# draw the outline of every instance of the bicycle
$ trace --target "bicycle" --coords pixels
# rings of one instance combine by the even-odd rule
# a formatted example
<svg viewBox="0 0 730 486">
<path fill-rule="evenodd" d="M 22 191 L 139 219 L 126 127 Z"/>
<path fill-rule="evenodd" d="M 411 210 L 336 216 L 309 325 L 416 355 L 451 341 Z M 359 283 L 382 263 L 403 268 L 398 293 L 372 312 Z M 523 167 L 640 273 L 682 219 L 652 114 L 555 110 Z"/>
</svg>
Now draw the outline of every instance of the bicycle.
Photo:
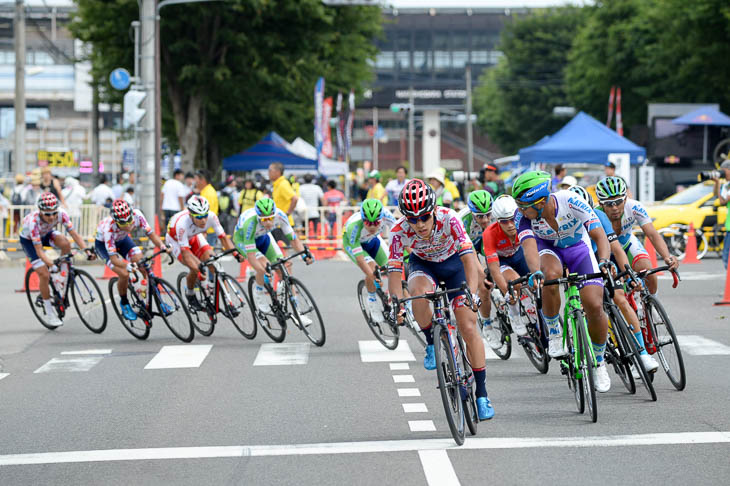
<svg viewBox="0 0 730 486">
<path fill-rule="evenodd" d="M 679 223 L 675 223 L 657 230 L 665 241 L 670 252 L 674 256 L 679 260 L 683 260 L 685 256 L 689 232 L 689 225 Z M 702 259 L 707 253 L 709 246 L 708 238 L 702 228 L 694 228 L 697 246 L 697 258 Z"/>
<path fill-rule="evenodd" d="M 637 313 L 641 326 L 646 349 L 649 354 L 657 354 L 662 367 L 671 383 L 678 391 L 682 391 L 686 386 L 686 375 L 682 353 L 672 324 L 663 306 L 655 296 L 651 295 L 645 282 L 646 277 L 652 274 L 668 270 L 669 266 L 663 266 L 648 270 L 636 272 L 627 264 L 625 268 L 627 274 L 633 279 L 642 284 L 627 295 L 627 299 Z M 672 270 L 673 283 L 672 287 L 676 288 L 680 280 L 678 272 Z M 634 297 L 635 292 L 639 292 L 639 300 Z"/>
<path fill-rule="evenodd" d="M 271 309 L 266 314 L 254 305 L 256 319 L 263 330 L 273 341 L 278 343 L 283 342 L 286 335 L 287 322 L 290 318 L 295 326 L 301 330 L 312 343 L 318 346 L 324 346 L 326 335 L 322 318 L 316 303 L 307 288 L 297 279 L 289 274 L 286 263 L 297 256 L 304 255 L 309 258 L 313 257 L 306 246 L 304 250 L 283 258 L 272 264 L 267 261 L 264 287 L 271 300 Z M 250 302 L 255 302 L 254 295 L 255 276 L 251 276 L 248 283 L 248 291 Z M 280 272 L 280 280 L 275 290 L 269 277 L 275 269 Z M 312 314 L 312 323 L 305 325 L 301 324 L 300 315 Z"/>
<path fill-rule="evenodd" d="M 133 272 L 131 272 L 127 293 L 129 303 L 138 317 L 133 320 L 126 319 L 121 312 L 117 302 L 119 298 L 117 286 L 118 277 L 114 277 L 109 280 L 109 293 L 113 308 L 125 329 L 137 339 L 144 340 L 148 338 L 152 327 L 152 321 L 154 317 L 161 317 L 174 336 L 186 343 L 193 341 L 194 333 L 191 317 L 180 296 L 172 285 L 154 274 L 149 262 L 166 251 L 160 250 L 137 263 Z M 145 280 L 139 271 L 140 266 L 146 269 L 148 276 Z M 174 261 L 172 254 L 168 253 L 170 266 Z M 139 289 L 134 286 L 133 281 L 140 282 Z M 153 301 L 157 308 L 153 310 Z"/>
<path fill-rule="evenodd" d="M 73 266 L 73 253 L 60 256 L 52 262 L 62 276 L 65 270 L 67 277 L 60 289 L 54 281 L 53 272 L 49 281 L 49 289 L 51 296 L 52 305 L 59 318 L 63 319 L 72 301 L 74 307 L 82 322 L 89 330 L 95 333 L 101 333 L 105 330 L 107 323 L 107 312 L 103 295 L 94 278 L 87 272 Z M 32 295 L 31 282 L 36 268 L 30 268 L 25 274 L 25 286 L 28 302 L 35 316 L 44 327 L 53 331 L 58 327 L 48 323 L 45 307 L 40 292 L 34 299 Z"/>
<path fill-rule="evenodd" d="M 442 283 L 436 292 L 401 299 L 393 298 L 395 310 L 399 312 L 401 304 L 418 299 L 428 299 L 433 305 L 432 327 L 434 334 L 434 350 L 438 384 L 448 424 L 453 438 L 458 445 L 463 445 L 465 438 L 465 429 L 468 428 L 471 435 L 476 435 L 479 420 L 474 392 L 474 377 L 472 368 L 467 356 L 465 344 L 457 329 L 452 323 L 453 317 L 449 306 L 448 293 L 464 291 L 469 307 L 474 308 L 474 302 L 467 284 L 463 283 L 461 287 L 456 289 L 445 289 Z"/>
<path fill-rule="evenodd" d="M 422 347 L 426 348 L 426 341 L 417 323 L 409 310 L 405 313 L 403 323 L 398 324 L 391 318 L 391 307 L 388 294 L 382 289 L 382 274 L 385 270 L 378 267 L 374 269 L 376 285 L 376 294 L 382 305 L 383 309 L 383 323 L 375 322 L 371 315 L 367 305 L 368 293 L 364 279 L 359 282 L 357 288 L 359 304 L 368 326 L 379 342 L 388 349 L 392 350 L 397 348 L 400 336 L 400 327 L 404 327 L 411 332 Z M 407 283 L 402 281 L 403 290 L 407 290 Z"/>
<path fill-rule="evenodd" d="M 215 328 L 218 313 L 229 319 L 241 335 L 248 339 L 254 339 L 257 333 L 256 319 L 253 308 L 246 293 L 237 281 L 226 273 L 218 261 L 225 256 L 238 251 L 234 248 L 214 256 L 199 264 L 199 277 L 209 265 L 213 265 L 215 269 L 213 282 L 204 277 L 198 278 L 194 291 L 198 301 L 202 305 L 202 309 L 195 309 L 187 302 L 187 298 L 183 297 L 187 304 L 195 329 L 203 336 L 210 336 Z M 177 291 L 181 296 L 185 295 L 186 280 L 189 272 L 181 272 L 177 278 Z M 247 324 L 246 309 L 250 309 L 251 322 Z M 240 315 L 242 318 L 240 323 L 236 320 Z"/>
</svg>

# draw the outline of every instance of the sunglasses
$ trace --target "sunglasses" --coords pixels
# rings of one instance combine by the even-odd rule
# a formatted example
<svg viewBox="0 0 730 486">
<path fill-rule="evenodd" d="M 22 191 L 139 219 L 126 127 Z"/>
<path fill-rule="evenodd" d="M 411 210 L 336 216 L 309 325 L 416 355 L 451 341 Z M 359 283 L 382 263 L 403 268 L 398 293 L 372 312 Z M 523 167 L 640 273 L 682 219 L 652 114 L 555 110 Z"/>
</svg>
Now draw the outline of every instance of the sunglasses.
<svg viewBox="0 0 730 486">
<path fill-rule="evenodd" d="M 127 228 L 133 225 L 133 221 L 128 221 L 130 222 L 121 223 L 117 222 L 117 226 L 121 228 Z"/>
<path fill-rule="evenodd" d="M 422 222 L 426 222 L 430 220 L 432 215 L 433 214 L 429 213 L 415 218 L 408 217 L 406 218 L 409 224 L 415 224 L 420 221 Z"/>
<path fill-rule="evenodd" d="M 49 217 L 57 216 L 58 212 L 56 211 L 54 212 L 43 212 L 41 213 L 45 216 L 51 216 Z"/>
<path fill-rule="evenodd" d="M 274 220 L 274 216 L 272 215 L 273 216 L 259 217 L 258 218 L 261 223 L 262 222 L 270 222 Z"/>
<path fill-rule="evenodd" d="M 478 214 L 474 214 L 474 217 L 477 219 L 484 219 L 489 217 L 488 213 L 480 213 Z"/>
<path fill-rule="evenodd" d="M 605 207 L 616 207 L 620 205 L 620 204 L 624 202 L 625 198 L 618 198 L 620 199 L 616 199 L 608 201 L 603 201 L 602 200 L 601 205 Z"/>
<path fill-rule="evenodd" d="M 547 198 L 543 197 L 538 200 L 535 201 L 530 203 L 523 203 L 517 202 L 518 208 L 523 211 L 543 202 Z"/>
<path fill-rule="evenodd" d="M 498 222 L 501 224 L 505 224 L 514 223 L 514 218 L 505 218 L 503 219 L 498 219 Z"/>
<path fill-rule="evenodd" d="M 364 225 L 369 226 L 376 226 L 380 225 L 381 221 L 377 221 L 373 222 L 369 221 L 363 221 Z"/>
<path fill-rule="evenodd" d="M 206 214 L 192 214 L 192 217 L 199 220 L 206 219 L 208 216 L 207 212 Z"/>
</svg>

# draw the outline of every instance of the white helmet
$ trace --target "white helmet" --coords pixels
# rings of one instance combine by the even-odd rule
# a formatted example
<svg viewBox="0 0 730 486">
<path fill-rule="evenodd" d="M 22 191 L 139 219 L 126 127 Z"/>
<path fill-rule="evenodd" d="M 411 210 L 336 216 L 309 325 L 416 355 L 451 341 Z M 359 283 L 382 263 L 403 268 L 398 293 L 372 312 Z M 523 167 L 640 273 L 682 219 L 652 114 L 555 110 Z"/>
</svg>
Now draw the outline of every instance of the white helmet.
<svg viewBox="0 0 730 486">
<path fill-rule="evenodd" d="M 510 195 L 501 195 L 493 202 L 491 212 L 493 217 L 498 220 L 501 219 L 505 219 L 514 218 L 517 207 L 515 200 Z"/>
<path fill-rule="evenodd" d="M 193 195 L 195 196 L 190 197 L 187 203 L 187 208 L 189 212 L 195 215 L 207 215 L 210 209 L 208 201 L 204 197 L 197 195 Z"/>
</svg>

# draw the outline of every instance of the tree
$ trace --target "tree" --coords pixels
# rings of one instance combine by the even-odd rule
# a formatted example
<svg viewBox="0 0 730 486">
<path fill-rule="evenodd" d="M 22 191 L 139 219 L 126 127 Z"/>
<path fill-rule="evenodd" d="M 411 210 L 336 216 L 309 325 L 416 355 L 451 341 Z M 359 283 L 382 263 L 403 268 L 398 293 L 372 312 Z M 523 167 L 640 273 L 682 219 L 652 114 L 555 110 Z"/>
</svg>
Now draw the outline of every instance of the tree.
<svg viewBox="0 0 730 486">
<path fill-rule="evenodd" d="M 232 0 L 227 2 L 170 6 L 164 9 L 161 22 L 161 67 L 164 135 L 182 150 L 184 164 L 189 165 L 202 155 L 203 164 L 217 171 L 222 156 L 242 149 L 270 130 L 277 130 L 285 137 L 303 136 L 311 140 L 313 131 L 313 86 L 318 76 L 325 76 L 329 90 L 356 88 L 359 92 L 372 74 L 366 62 L 375 57 L 376 49 L 372 41 L 381 31 L 380 10 L 376 7 L 327 7 L 318 0 Z M 93 0 L 77 0 L 78 10 L 72 29 L 78 38 L 93 45 L 91 57 L 94 78 L 105 87 L 103 96 L 110 101 L 119 101 L 119 95 L 107 87 L 108 72 L 115 67 L 132 65 L 133 43 L 128 40 L 129 23 L 139 16 L 136 0 L 120 0 L 104 3 Z"/>
<path fill-rule="evenodd" d="M 526 17 L 518 18 L 504 28 L 498 48 L 504 53 L 497 66 L 483 74 L 474 95 L 474 105 L 478 118 L 478 124 L 503 151 L 512 152 L 536 142 L 541 138 L 558 130 L 566 120 L 552 116 L 553 107 L 567 104 L 563 78 L 569 50 L 578 27 L 583 23 L 584 15 L 581 9 L 572 7 L 538 10 Z"/>
</svg>

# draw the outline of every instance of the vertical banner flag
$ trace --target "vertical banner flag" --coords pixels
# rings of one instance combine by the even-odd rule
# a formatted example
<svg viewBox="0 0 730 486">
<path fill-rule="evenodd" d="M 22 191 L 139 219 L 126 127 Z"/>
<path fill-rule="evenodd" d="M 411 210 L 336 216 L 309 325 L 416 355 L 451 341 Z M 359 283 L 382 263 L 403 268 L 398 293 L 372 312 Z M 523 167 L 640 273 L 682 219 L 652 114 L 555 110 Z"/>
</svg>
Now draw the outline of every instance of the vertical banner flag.
<svg viewBox="0 0 730 486">
<path fill-rule="evenodd" d="M 333 105 L 333 97 L 328 97 L 323 100 L 322 128 L 323 134 L 323 145 L 322 152 L 325 157 L 329 158 L 333 158 L 333 149 L 330 126 L 330 122 Z"/>
<path fill-rule="evenodd" d="M 610 92 L 608 106 L 608 112 L 606 126 L 610 128 L 612 120 L 614 100 L 616 88 L 615 86 L 612 86 Z"/>
<path fill-rule="evenodd" d="M 352 143 L 352 133 L 354 121 L 355 111 L 355 99 L 354 90 L 351 90 L 348 99 L 348 104 L 349 108 L 346 126 L 345 135 L 345 148 L 346 160 L 349 161 L 350 150 Z"/>
<path fill-rule="evenodd" d="M 342 106 L 342 93 L 338 92 L 336 104 L 336 114 L 337 118 L 336 133 L 336 144 L 337 160 L 339 161 L 344 160 L 344 136 L 343 129 L 345 121 L 344 120 Z"/>
<path fill-rule="evenodd" d="M 323 132 L 322 128 L 323 114 L 323 98 L 325 85 L 325 81 L 323 77 L 320 77 L 316 83 L 314 91 L 314 111 L 315 115 L 314 124 L 314 139 L 317 156 L 317 161 L 319 161 L 321 152 L 323 147 Z"/>
<path fill-rule="evenodd" d="M 619 86 L 616 91 L 616 130 L 619 135 L 623 136 L 622 114 L 621 111 L 621 89 Z"/>
</svg>

